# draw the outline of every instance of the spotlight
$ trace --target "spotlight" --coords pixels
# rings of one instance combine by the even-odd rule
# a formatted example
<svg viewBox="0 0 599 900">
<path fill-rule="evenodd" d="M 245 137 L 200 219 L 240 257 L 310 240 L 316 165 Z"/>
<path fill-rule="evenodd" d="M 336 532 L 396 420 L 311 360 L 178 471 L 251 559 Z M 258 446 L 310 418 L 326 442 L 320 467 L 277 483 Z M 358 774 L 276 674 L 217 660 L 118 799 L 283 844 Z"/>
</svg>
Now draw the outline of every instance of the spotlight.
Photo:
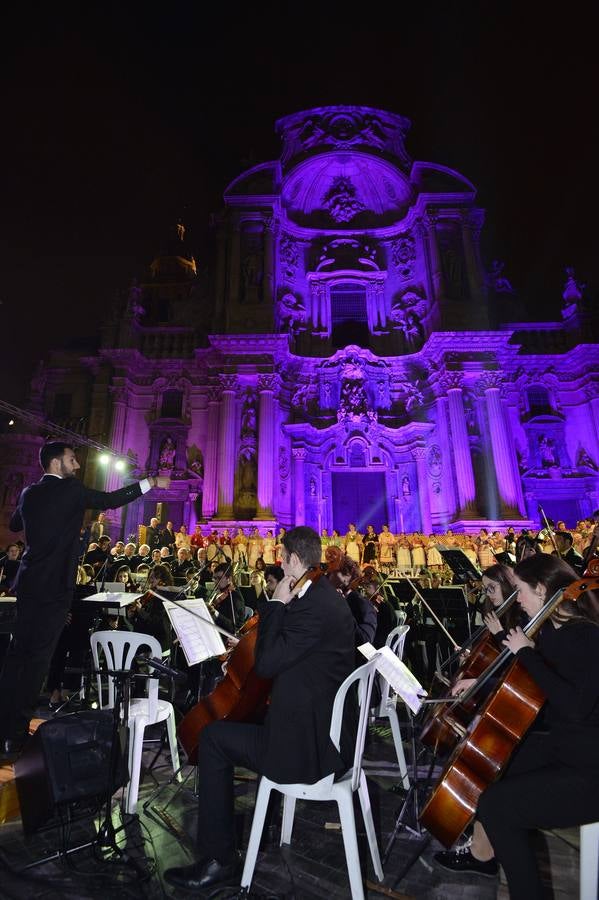
<svg viewBox="0 0 599 900">
<path fill-rule="evenodd" d="M 99 456 L 99 460 L 100 464 L 104 465 L 108 465 L 110 458 L 108 454 L 104 453 Z"/>
<path fill-rule="evenodd" d="M 123 471 L 125 468 L 126 463 L 122 460 L 117 460 L 114 465 L 115 469 L 118 471 Z"/>
<path fill-rule="evenodd" d="M 9 426 L 13 426 L 15 424 L 15 420 L 11 418 L 8 423 Z"/>
</svg>

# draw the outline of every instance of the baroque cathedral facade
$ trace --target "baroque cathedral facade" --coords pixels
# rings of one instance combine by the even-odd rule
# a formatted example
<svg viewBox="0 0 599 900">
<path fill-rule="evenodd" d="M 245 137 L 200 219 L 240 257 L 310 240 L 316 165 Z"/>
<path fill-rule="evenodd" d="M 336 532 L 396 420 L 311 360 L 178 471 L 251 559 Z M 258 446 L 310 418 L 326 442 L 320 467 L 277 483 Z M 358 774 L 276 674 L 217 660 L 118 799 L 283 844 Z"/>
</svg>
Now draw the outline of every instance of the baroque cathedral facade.
<svg viewBox="0 0 599 900">
<path fill-rule="evenodd" d="M 571 269 L 567 276 L 561 322 L 498 324 L 493 309 L 510 303 L 511 289 L 498 264 L 487 274 L 478 247 L 485 212 L 476 205 L 476 189 L 463 175 L 443 165 L 410 160 L 405 144 L 410 122 L 399 115 L 366 107 L 334 106 L 289 115 L 275 123 L 282 144 L 280 158 L 251 167 L 225 188 L 223 209 L 214 219 L 216 247 L 209 276 L 199 275 L 181 224 L 170 235 L 142 280 L 131 287 L 120 311 L 103 327 L 96 350 L 88 355 L 55 351 L 32 378 L 30 408 L 85 435 L 100 435 L 115 452 L 129 458 L 129 476 L 160 472 L 172 476 L 169 490 L 151 492 L 113 516 L 113 523 L 130 535 L 158 509 L 176 525 L 218 527 L 251 522 L 264 528 L 303 524 L 346 532 L 349 521 L 397 532 L 472 531 L 484 526 L 528 525 L 538 522 L 538 506 L 571 525 L 599 507 L 599 355 L 595 318 Z M 22 486 L 39 478 L 37 434 L 22 432 L 5 442 L 0 460 L 3 530 Z M 86 483 L 111 490 L 123 477 L 102 467 L 93 452 L 84 453 Z"/>
</svg>

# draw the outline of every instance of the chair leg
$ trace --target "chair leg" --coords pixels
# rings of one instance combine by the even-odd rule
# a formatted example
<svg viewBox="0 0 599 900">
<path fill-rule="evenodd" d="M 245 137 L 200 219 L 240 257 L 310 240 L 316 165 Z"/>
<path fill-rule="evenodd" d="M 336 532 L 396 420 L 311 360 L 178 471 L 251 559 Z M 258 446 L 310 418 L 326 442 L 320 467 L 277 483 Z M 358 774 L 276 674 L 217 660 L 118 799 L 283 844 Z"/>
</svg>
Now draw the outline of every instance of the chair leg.
<svg viewBox="0 0 599 900">
<path fill-rule="evenodd" d="M 169 715 L 166 721 L 166 726 L 172 764 L 173 770 L 176 773 L 177 781 L 182 782 L 181 769 L 179 757 L 177 740 L 174 713 L 174 709 Z"/>
<path fill-rule="evenodd" d="M 271 784 L 264 776 L 260 781 L 257 793 L 254 812 L 250 834 L 241 881 L 241 887 L 249 889 L 253 876 L 269 800 L 271 791 Z"/>
<path fill-rule="evenodd" d="M 596 900 L 597 896 L 599 869 L 599 822 L 586 825 L 580 827 L 580 892 L 579 896 L 580 900 Z"/>
<path fill-rule="evenodd" d="M 358 793 L 369 846 L 373 867 L 378 880 L 382 882 L 384 877 L 374 825 L 367 783 L 363 770 L 360 776 L 360 781 L 358 787 Z"/>
<path fill-rule="evenodd" d="M 288 795 L 284 795 L 283 810 L 280 844 L 290 844 L 293 827 L 296 802 L 296 798 Z"/>
<path fill-rule="evenodd" d="M 364 900 L 363 883 L 358 848 L 352 795 L 351 791 L 342 791 L 336 796 L 339 812 L 351 891 L 352 900 Z"/>
<path fill-rule="evenodd" d="M 400 729 L 397 711 L 391 700 L 389 703 L 386 713 L 391 725 L 392 734 L 399 766 L 400 776 L 402 780 L 402 785 L 405 790 L 409 790 L 410 785 Z"/>
<path fill-rule="evenodd" d="M 126 793 L 125 812 L 133 815 L 136 811 L 139 787 L 144 733 L 145 727 L 145 721 L 135 717 L 130 727 L 129 744 L 129 768 L 130 780 L 127 786 Z"/>
</svg>

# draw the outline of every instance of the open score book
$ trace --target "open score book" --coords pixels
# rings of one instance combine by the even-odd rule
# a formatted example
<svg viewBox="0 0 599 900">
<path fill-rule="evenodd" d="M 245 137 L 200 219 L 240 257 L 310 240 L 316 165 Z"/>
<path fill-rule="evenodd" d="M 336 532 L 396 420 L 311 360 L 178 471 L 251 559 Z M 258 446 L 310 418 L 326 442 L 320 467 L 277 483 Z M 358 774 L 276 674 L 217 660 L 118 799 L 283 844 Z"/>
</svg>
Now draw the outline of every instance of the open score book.
<svg viewBox="0 0 599 900">
<path fill-rule="evenodd" d="M 377 650 L 371 643 L 367 642 L 357 648 L 368 661 L 376 656 L 376 669 L 388 682 L 393 689 L 402 699 L 415 715 L 422 705 L 421 699 L 427 695 L 426 691 L 412 673 L 387 645 Z"/>
</svg>

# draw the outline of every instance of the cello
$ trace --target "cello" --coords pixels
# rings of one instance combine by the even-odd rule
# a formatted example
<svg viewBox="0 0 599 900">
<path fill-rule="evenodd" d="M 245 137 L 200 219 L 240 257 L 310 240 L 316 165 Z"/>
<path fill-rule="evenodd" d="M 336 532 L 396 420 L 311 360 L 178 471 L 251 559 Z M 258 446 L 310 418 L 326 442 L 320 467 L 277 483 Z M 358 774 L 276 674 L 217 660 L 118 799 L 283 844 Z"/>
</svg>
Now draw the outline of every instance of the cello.
<svg viewBox="0 0 599 900">
<path fill-rule="evenodd" d="M 452 845 L 474 817 L 480 795 L 499 776 L 518 744 L 534 721 L 546 697 L 518 659 L 513 659 L 498 686 L 489 697 L 480 712 L 464 731 L 462 738 L 448 761 L 442 774 L 419 818 L 425 828 L 447 847 Z M 599 570 L 589 576 L 574 582 L 565 589 L 558 589 L 522 631 L 528 636 L 534 635 L 564 599 L 575 600 L 584 592 L 599 589 Z M 496 673 L 512 653 L 507 647 L 473 687 L 458 702 L 469 699 L 480 686 Z"/>
<path fill-rule="evenodd" d="M 255 672 L 255 652 L 258 635 L 259 615 L 255 614 L 244 623 L 238 633 L 239 641 L 229 656 L 224 677 L 207 696 L 203 698 L 185 715 L 178 728 L 178 737 L 191 765 L 196 764 L 200 734 L 204 727 L 217 720 L 253 723 L 262 721 L 266 711 L 272 680 L 259 678 Z M 323 575 L 321 569 L 313 569 L 303 574 L 293 587 L 292 596 L 296 595 L 307 581 L 314 582 Z"/>
<path fill-rule="evenodd" d="M 464 729 L 472 719 L 478 706 L 470 696 L 469 701 L 452 699 L 440 703 L 435 707 L 431 707 L 431 711 L 423 723 L 420 735 L 421 742 L 426 746 L 447 751 L 452 749 L 464 734 Z M 488 667 L 495 662 L 502 651 L 495 642 L 493 635 L 483 624 L 462 647 L 461 653 L 466 656 L 451 681 L 444 679 L 444 683 L 447 689 L 462 679 L 477 679 L 484 674 Z M 496 610 L 496 614 L 499 618 L 510 609 L 516 600 L 518 592 L 514 591 Z"/>
</svg>

